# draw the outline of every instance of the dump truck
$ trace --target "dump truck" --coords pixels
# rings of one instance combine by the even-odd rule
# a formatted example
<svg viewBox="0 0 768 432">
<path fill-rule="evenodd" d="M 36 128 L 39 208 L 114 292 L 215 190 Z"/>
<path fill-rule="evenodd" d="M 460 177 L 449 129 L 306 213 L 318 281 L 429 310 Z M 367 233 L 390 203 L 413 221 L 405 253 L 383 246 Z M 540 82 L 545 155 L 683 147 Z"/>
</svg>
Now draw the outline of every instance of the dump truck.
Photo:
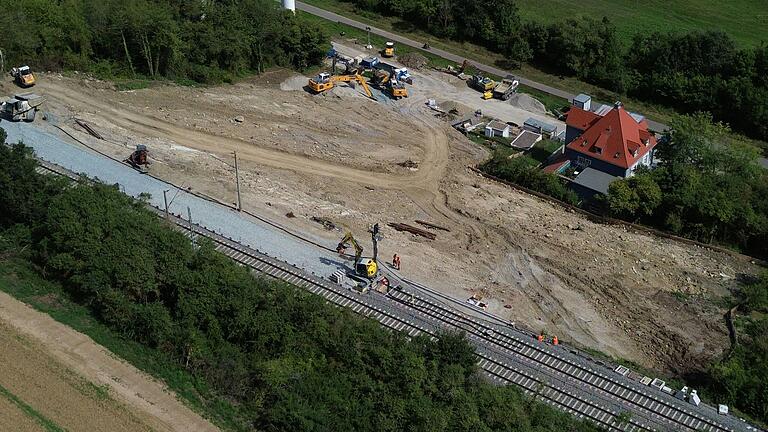
<svg viewBox="0 0 768 432">
<path fill-rule="evenodd" d="M 493 93 L 493 97 L 503 100 L 508 100 L 511 95 L 516 91 L 519 85 L 519 81 L 515 78 L 511 76 L 504 79 L 494 88 Z"/>
<path fill-rule="evenodd" d="M 6 100 L 0 104 L 0 112 L 4 118 L 13 121 L 21 121 L 30 122 L 34 121 L 37 112 L 45 101 L 44 97 L 38 95 L 33 93 L 26 93 L 24 94 L 18 94 Z"/>
<path fill-rule="evenodd" d="M 491 79 L 487 77 L 483 77 L 482 75 L 475 75 L 470 78 L 470 85 L 474 88 L 482 92 L 492 91 L 496 86 L 496 82 Z"/>
<path fill-rule="evenodd" d="M 10 73 L 14 80 L 14 81 L 19 87 L 26 88 L 34 86 L 36 82 L 36 79 L 29 66 L 25 65 L 17 68 L 12 68 Z"/>
</svg>

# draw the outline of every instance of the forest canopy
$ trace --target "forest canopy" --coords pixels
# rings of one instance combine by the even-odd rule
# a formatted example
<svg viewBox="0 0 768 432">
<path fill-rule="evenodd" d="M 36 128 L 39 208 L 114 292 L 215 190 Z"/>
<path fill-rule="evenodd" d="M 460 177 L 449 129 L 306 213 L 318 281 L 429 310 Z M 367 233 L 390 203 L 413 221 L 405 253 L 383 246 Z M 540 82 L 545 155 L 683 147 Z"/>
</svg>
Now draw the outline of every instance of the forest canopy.
<svg viewBox="0 0 768 432">
<path fill-rule="evenodd" d="M 134 0 L 130 1 L 112 0 L 30 0 L 26 1 L 0 0 L 0 26 L 3 30 L 2 46 L 8 65 L 29 64 L 38 69 L 47 70 L 73 69 L 93 72 L 105 76 L 164 78 L 202 82 L 217 82 L 250 73 L 259 73 L 272 66 L 282 66 L 302 70 L 321 62 L 329 43 L 329 36 L 318 26 L 281 9 L 278 2 L 267 0 L 206 1 L 192 0 Z"/>
</svg>

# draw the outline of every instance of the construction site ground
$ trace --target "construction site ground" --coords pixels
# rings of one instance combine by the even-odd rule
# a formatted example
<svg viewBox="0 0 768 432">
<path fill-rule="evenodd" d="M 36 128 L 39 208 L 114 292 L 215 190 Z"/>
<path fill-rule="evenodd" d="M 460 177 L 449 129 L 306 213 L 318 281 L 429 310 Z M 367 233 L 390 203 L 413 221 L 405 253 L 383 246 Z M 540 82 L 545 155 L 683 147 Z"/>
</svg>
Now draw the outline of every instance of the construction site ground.
<svg viewBox="0 0 768 432">
<path fill-rule="evenodd" d="M 160 84 L 142 90 L 118 91 L 109 83 L 82 76 L 41 75 L 35 91 L 48 97 L 48 125 L 58 125 L 102 152 L 124 159 L 140 143 L 150 148 L 152 174 L 230 203 L 237 201 L 231 151 L 239 154 L 243 207 L 333 247 L 349 228 L 371 252 L 366 228 L 379 221 L 384 229 L 379 254 L 386 260 L 396 253 L 402 257 L 402 275 L 458 298 L 480 295 L 494 313 L 536 331 L 545 331 L 563 340 L 637 362 L 644 366 L 680 373 L 699 368 L 729 345 L 720 298 L 735 286 L 737 275 L 757 271 L 748 259 L 612 226 L 597 224 L 549 202 L 480 177 L 468 168 L 488 158 L 488 151 L 466 139 L 425 104 L 427 99 L 490 115 L 519 124 L 531 115 L 558 125 L 524 97 L 510 102 L 480 100 L 480 94 L 456 78 L 436 71 L 413 71 L 415 82 L 407 99 L 390 102 L 377 93 L 378 102 L 343 84 L 322 95 L 311 95 L 302 87 L 307 78 L 285 70 L 275 70 L 233 85 L 194 88 Z M 400 222 L 415 225 L 418 218 L 447 228 L 433 241 L 389 228 L 385 223 Z M 106 140 L 93 139 L 75 124 L 74 117 L 88 121 Z M 6 80 L 2 88 L 4 95 L 19 91 Z M 332 222 L 332 230 L 312 218 Z"/>
</svg>

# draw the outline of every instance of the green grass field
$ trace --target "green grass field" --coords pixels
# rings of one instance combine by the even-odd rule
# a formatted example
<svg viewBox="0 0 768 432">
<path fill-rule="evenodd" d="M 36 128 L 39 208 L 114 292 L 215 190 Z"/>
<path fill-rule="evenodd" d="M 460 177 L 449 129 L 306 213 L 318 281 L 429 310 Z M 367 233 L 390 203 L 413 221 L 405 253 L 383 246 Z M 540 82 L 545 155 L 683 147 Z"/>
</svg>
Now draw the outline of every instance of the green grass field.
<svg viewBox="0 0 768 432">
<path fill-rule="evenodd" d="M 657 31 L 664 32 L 684 32 L 695 30 L 720 29 L 728 33 L 742 46 L 757 46 L 763 41 L 768 43 L 768 1 L 763 0 L 607 0 L 517 0 L 523 20 L 534 20 L 547 23 L 561 20 L 565 18 L 581 15 L 599 18 L 606 16 L 616 25 L 623 42 L 629 43 L 634 34 Z"/>
</svg>

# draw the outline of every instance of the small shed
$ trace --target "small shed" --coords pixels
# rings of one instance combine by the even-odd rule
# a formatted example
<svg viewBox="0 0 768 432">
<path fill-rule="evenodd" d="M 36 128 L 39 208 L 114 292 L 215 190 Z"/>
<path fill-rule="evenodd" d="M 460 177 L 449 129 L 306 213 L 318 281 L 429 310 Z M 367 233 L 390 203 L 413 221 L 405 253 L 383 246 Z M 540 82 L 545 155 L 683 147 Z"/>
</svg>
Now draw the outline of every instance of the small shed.
<svg viewBox="0 0 768 432">
<path fill-rule="evenodd" d="M 576 96 L 572 101 L 572 105 L 582 109 L 586 111 L 591 111 L 591 96 L 582 93 Z"/>
<path fill-rule="evenodd" d="M 523 129 L 536 133 L 540 134 L 544 137 L 551 138 L 557 134 L 557 126 L 538 120 L 534 118 L 529 118 L 524 122 Z"/>
<path fill-rule="evenodd" d="M 492 120 L 486 125 L 485 130 L 485 136 L 490 137 L 499 137 L 508 138 L 510 130 L 510 125 L 497 120 Z"/>
<path fill-rule="evenodd" d="M 607 194 L 609 186 L 612 182 L 620 179 L 620 178 L 587 166 L 583 171 L 582 170 L 570 184 L 570 187 L 581 197 L 586 200 L 590 200 L 595 196 L 601 194 Z"/>
<path fill-rule="evenodd" d="M 541 141 L 543 135 L 526 130 L 522 130 L 520 134 L 512 141 L 511 145 L 516 148 L 526 150 L 531 149 L 537 142 Z"/>
</svg>

